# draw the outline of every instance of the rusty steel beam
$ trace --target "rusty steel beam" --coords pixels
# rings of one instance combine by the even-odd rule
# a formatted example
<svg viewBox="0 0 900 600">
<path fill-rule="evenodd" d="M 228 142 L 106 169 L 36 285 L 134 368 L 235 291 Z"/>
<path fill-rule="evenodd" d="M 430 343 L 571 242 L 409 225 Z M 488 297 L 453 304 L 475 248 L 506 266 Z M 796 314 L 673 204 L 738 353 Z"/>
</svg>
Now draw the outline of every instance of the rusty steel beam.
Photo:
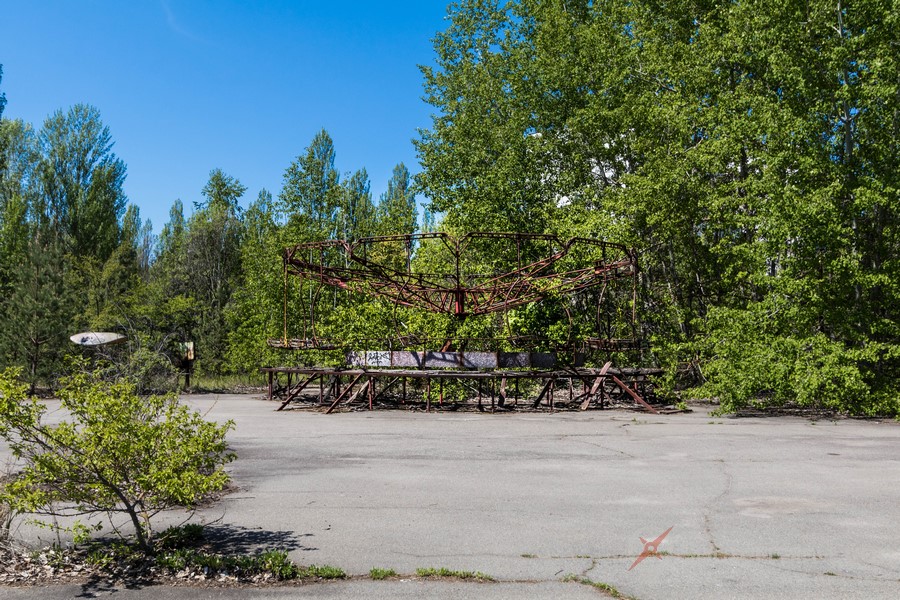
<svg viewBox="0 0 900 600">
<path fill-rule="evenodd" d="M 435 233 L 364 238 L 351 243 L 343 240 L 331 240 L 298 244 L 284 249 L 283 258 L 287 273 L 337 288 L 351 290 L 385 298 L 400 305 L 463 317 L 503 311 L 541 300 L 551 294 L 576 292 L 609 280 L 633 276 L 638 271 L 634 253 L 621 245 L 585 238 L 574 238 L 563 241 L 552 235 L 475 232 L 456 238 L 444 233 Z M 468 273 L 464 263 L 474 251 L 470 247 L 473 240 L 531 242 L 536 240 L 550 243 L 552 253 L 523 264 L 507 265 L 505 272 L 490 274 Z M 412 272 L 408 259 L 401 267 L 386 264 L 372 257 L 374 247 L 391 242 L 403 242 L 408 248 L 423 241 L 439 239 L 448 250 L 448 262 L 443 273 Z M 578 251 L 590 252 L 601 257 L 583 261 L 574 267 L 565 265 L 563 260 Z"/>
</svg>

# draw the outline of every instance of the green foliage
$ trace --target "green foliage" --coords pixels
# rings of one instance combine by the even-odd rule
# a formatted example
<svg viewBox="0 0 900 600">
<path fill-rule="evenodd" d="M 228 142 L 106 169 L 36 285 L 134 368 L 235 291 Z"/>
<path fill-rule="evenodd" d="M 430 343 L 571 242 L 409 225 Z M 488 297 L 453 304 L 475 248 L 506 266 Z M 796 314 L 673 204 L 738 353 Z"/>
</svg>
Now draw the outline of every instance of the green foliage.
<svg viewBox="0 0 900 600">
<path fill-rule="evenodd" d="M 21 471 L 6 487 L 3 497 L 16 511 L 49 516 L 69 516 L 123 513 L 130 518 L 139 547 L 148 548 L 153 535 L 151 520 L 157 513 L 178 506 L 192 506 L 212 493 L 220 490 L 229 482 L 223 466 L 235 457 L 227 449 L 225 436 L 233 423 L 218 424 L 205 421 L 201 415 L 180 404 L 175 395 L 140 397 L 128 381 L 107 383 L 86 374 L 76 374 L 65 381 L 59 396 L 70 420 L 52 426 L 41 421 L 47 407 L 26 394 L 26 386 L 18 382 L 16 370 L 6 370 L 0 377 L 0 437 L 9 443 L 14 456 L 21 462 Z"/>
<path fill-rule="evenodd" d="M 310 579 L 341 579 L 346 577 L 346 573 L 337 567 L 311 565 L 306 567 L 297 565 L 291 561 L 286 551 L 281 549 L 266 549 L 253 554 L 239 555 L 219 554 L 210 550 L 205 544 L 203 526 L 196 524 L 168 528 L 156 538 L 150 553 L 139 547 L 120 542 L 106 543 L 97 542 L 87 549 L 84 560 L 88 564 L 102 569 L 131 564 L 143 567 L 151 566 L 171 575 L 187 572 L 198 572 L 209 578 L 224 575 L 242 580 L 251 580 L 259 576 L 265 576 L 278 580 Z"/>
<path fill-rule="evenodd" d="M 396 570 L 392 569 L 376 568 L 372 568 L 369 574 L 371 579 L 376 580 L 382 580 L 393 577 L 397 576 Z"/>
<path fill-rule="evenodd" d="M 187 340 L 195 341 L 198 353 L 204 353 L 203 370 L 214 373 L 221 373 L 224 369 L 224 359 L 227 349 L 227 336 L 225 310 L 238 283 L 241 265 L 241 245 L 243 234 L 243 224 L 238 201 L 247 189 L 239 181 L 216 169 L 211 172 L 209 180 L 202 192 L 206 201 L 197 205 L 198 209 L 188 222 L 185 250 L 185 267 L 190 276 L 189 290 L 199 309 L 196 322 L 196 329 L 188 334 Z"/>
<path fill-rule="evenodd" d="M 103 378 L 108 381 L 120 380 L 129 382 L 138 394 L 145 394 L 153 392 L 173 392 L 177 386 L 177 372 L 170 359 L 160 352 L 140 344 L 140 333 L 131 331 L 131 339 L 127 347 L 120 352 L 115 349 L 111 349 L 109 359 L 105 360 L 101 359 L 95 367 Z"/>
<path fill-rule="evenodd" d="M 336 218 L 339 226 L 337 234 L 340 239 L 351 240 L 376 235 L 376 207 L 372 201 L 369 178 L 364 167 L 342 183 L 342 195 Z"/>
<path fill-rule="evenodd" d="M 411 188 L 410 176 L 408 170 L 402 162 L 394 167 L 392 177 L 388 182 L 387 189 L 382 196 L 378 205 L 376 231 L 378 235 L 412 234 L 417 230 L 417 211 L 415 199 L 415 194 Z"/>
<path fill-rule="evenodd" d="M 626 600 L 634 600 L 634 597 L 629 595 L 625 595 L 620 592 L 612 585 L 601 582 L 594 581 L 589 578 L 573 574 L 568 574 L 563 577 L 562 581 L 567 582 L 575 582 L 595 588 L 604 592 L 612 598 Z"/>
<path fill-rule="evenodd" d="M 417 576 L 422 577 L 454 578 L 463 579 L 473 579 L 479 581 L 494 581 L 495 579 L 491 576 L 478 571 L 453 570 L 445 568 L 417 568 L 416 571 Z"/>
<path fill-rule="evenodd" d="M 6 324 L 0 328 L 0 346 L 5 364 L 23 366 L 32 392 L 39 381 L 53 380 L 59 375 L 68 344 L 66 333 L 73 317 L 74 284 L 69 260 L 62 252 L 59 244 L 54 241 L 44 242 L 41 238 L 35 237 L 27 242 L 27 248 L 24 255 L 18 257 L 18 262 L 10 268 L 10 293 L 0 300 L 0 305 Z"/>
<path fill-rule="evenodd" d="M 337 222 L 335 218 L 342 194 L 339 184 L 339 175 L 334 165 L 335 151 L 331 136 L 324 129 L 316 134 L 304 153 L 291 163 L 284 175 L 284 184 L 280 197 L 282 209 L 289 219 L 288 225 L 291 229 L 304 231 L 311 234 L 311 239 L 326 239 L 334 236 Z"/>
<path fill-rule="evenodd" d="M 863 349 L 855 349 L 821 334 L 804 337 L 779 330 L 770 314 L 760 308 L 759 312 L 718 309 L 710 313 L 708 334 L 699 345 L 704 361 L 704 374 L 709 380 L 702 386 L 689 392 L 693 397 L 718 397 L 721 412 L 733 412 L 750 406 L 781 406 L 790 405 L 866 415 L 900 415 L 900 391 L 895 381 L 883 379 L 890 364 L 896 366 L 900 360 L 900 350 L 896 345 L 872 344 Z"/>
<path fill-rule="evenodd" d="M 119 220 L 125 211 L 126 201 L 123 189 L 126 168 L 124 163 L 112 151 L 113 142 L 108 127 L 104 126 L 97 108 L 79 103 L 65 112 L 57 111 L 46 120 L 38 136 L 38 144 L 42 155 L 38 168 L 41 192 L 36 209 L 41 229 L 61 237 L 69 250 L 78 256 L 89 256 L 105 262 L 119 242 Z"/>
<path fill-rule="evenodd" d="M 204 526 L 196 523 L 189 523 L 184 525 L 169 527 L 157 536 L 156 545 L 160 550 L 175 549 L 198 545 L 204 538 Z"/>
<path fill-rule="evenodd" d="M 52 382 L 61 367 L 67 328 L 106 327 L 136 331 L 136 347 L 161 350 L 176 360 L 180 342 L 195 341 L 200 373 L 250 372 L 265 364 L 341 361 L 340 351 L 282 355 L 266 346 L 267 338 L 324 336 L 346 344 L 389 339 L 392 347 L 416 347 L 461 337 L 540 337 L 543 349 L 587 336 L 599 320 L 602 337 L 643 337 L 654 342 L 654 357 L 669 370 L 669 390 L 703 384 L 691 394 L 719 397 L 722 409 L 791 404 L 867 414 L 897 414 L 900 325 L 900 128 L 896 115 L 900 70 L 895 38 L 900 16 L 894 4 L 871 0 L 850 3 L 758 1 L 712 2 L 465 0 L 450 5 L 448 27 L 434 37 L 435 66 L 422 69 L 433 121 L 415 143 L 424 170 L 411 186 L 408 170 L 400 163 L 376 207 L 364 168 L 340 178 L 332 138 L 322 129 L 287 169 L 277 202 L 265 190 L 245 213 L 237 205 L 246 189 L 235 179 L 215 169 L 190 220 L 177 200 L 153 254 L 152 228 L 126 207 L 122 187 L 125 169 L 95 108 L 83 105 L 52 114 L 37 133 L 21 121 L 0 121 L 0 362 L 25 366 L 30 383 Z M 286 301 L 280 251 L 287 245 L 314 240 L 412 232 L 416 226 L 416 191 L 428 197 L 424 229 L 433 230 L 435 213 L 454 235 L 476 230 L 535 232 L 601 238 L 637 249 L 641 267 L 636 300 L 617 301 L 595 319 L 598 290 L 516 308 L 504 324 L 486 317 L 459 319 L 402 308 L 394 310 L 353 294 L 290 281 Z M 385 245 L 376 260 L 419 273 L 441 273 L 448 263 L 447 249 L 434 240 L 411 250 Z M 466 253 L 468 272 L 497 273 L 506 257 L 499 246 Z M 305 317 L 318 293 L 317 332 Z M 632 310 L 637 313 L 641 331 L 630 332 Z M 546 255 L 537 244 L 526 252 Z"/>
<path fill-rule="evenodd" d="M 340 568 L 327 565 L 312 565 L 305 567 L 301 567 L 298 571 L 298 577 L 304 579 L 308 578 L 331 579 L 343 579 L 347 577 L 346 573 Z"/>
<path fill-rule="evenodd" d="M 245 235 L 241 251 L 241 266 L 240 283 L 235 290 L 225 312 L 228 335 L 228 364 L 231 370 L 248 373 L 256 371 L 260 366 L 277 364 L 284 358 L 266 344 L 268 339 L 278 339 L 283 337 L 284 288 L 285 284 L 280 252 L 289 243 L 279 226 L 277 211 L 270 193 L 262 191 L 244 214 Z M 297 304 L 292 304 L 290 308 L 294 311 Z M 291 302 L 297 302 L 292 293 Z"/>
<path fill-rule="evenodd" d="M 892 5 L 870 0 L 842 6 L 819 0 L 804 4 L 772 2 L 609 2 L 597 3 L 467 0 L 450 6 L 450 27 L 435 38 L 436 67 L 424 69 L 427 101 L 437 109 L 431 126 L 416 143 L 424 169 L 416 181 L 450 226 L 464 231 L 489 228 L 594 235 L 639 248 L 642 271 L 637 310 L 645 336 L 658 341 L 674 367 L 679 356 L 697 360 L 689 371 L 706 375 L 705 393 L 716 393 L 727 408 L 758 400 L 832 406 L 856 413 L 895 412 L 896 384 L 883 374 L 896 366 L 893 349 L 900 343 L 900 261 L 900 182 L 895 140 L 900 132 L 893 107 L 900 89 L 900 61 L 891 46 L 900 15 Z"/>
</svg>

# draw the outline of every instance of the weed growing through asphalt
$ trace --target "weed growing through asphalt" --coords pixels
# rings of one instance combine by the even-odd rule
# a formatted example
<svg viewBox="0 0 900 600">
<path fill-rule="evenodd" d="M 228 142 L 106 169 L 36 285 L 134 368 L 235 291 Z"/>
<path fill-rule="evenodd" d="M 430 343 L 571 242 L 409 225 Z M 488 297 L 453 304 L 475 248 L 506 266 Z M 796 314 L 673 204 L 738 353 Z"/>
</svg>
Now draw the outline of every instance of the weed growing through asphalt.
<svg viewBox="0 0 900 600">
<path fill-rule="evenodd" d="M 369 573 L 371 579 L 376 580 L 383 580 L 392 577 L 396 577 L 397 575 L 396 571 L 392 569 L 372 568 Z"/>
<path fill-rule="evenodd" d="M 416 575 L 420 577 L 456 578 L 465 580 L 472 579 L 478 581 L 495 581 L 494 577 L 478 571 L 474 572 L 470 571 L 454 570 L 443 568 L 417 568 Z"/>
<path fill-rule="evenodd" d="M 622 600 L 636 600 L 633 596 L 625 595 L 618 591 L 614 586 L 601 582 L 596 582 L 586 577 L 574 574 L 570 574 L 563 577 L 562 581 L 567 582 L 574 582 L 590 586 L 603 591 L 610 595 L 611 597 Z"/>
</svg>

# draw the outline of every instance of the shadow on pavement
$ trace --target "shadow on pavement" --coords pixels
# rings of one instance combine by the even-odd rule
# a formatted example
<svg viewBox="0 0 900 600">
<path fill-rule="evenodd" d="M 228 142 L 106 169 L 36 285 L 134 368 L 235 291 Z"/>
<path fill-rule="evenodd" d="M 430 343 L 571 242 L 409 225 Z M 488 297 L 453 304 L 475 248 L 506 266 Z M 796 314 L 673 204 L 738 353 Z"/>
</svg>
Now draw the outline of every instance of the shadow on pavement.
<svg viewBox="0 0 900 600">
<path fill-rule="evenodd" d="M 205 552 L 220 555 L 239 555 L 250 556 L 262 551 L 272 549 L 291 551 L 314 551 L 318 548 L 302 544 L 303 539 L 313 537 L 312 533 L 298 534 L 291 531 L 270 531 L 258 528 L 249 528 L 226 524 L 210 524 L 203 527 L 203 539 L 196 547 Z M 152 561 L 143 564 L 127 566 L 118 572 L 92 574 L 81 585 L 81 592 L 75 598 L 95 598 L 102 595 L 114 594 L 122 589 L 136 590 L 173 580 L 172 575 L 161 574 L 158 570 L 150 568 Z"/>
<path fill-rule="evenodd" d="M 268 549 L 280 549 L 290 551 L 298 550 L 303 551 L 314 551 L 319 549 L 302 543 L 302 538 L 310 538 L 314 535 L 310 533 L 300 534 L 290 531 L 270 531 L 257 528 L 249 528 L 226 524 L 213 524 L 204 526 L 204 536 L 206 544 L 215 552 L 223 554 L 249 554 Z"/>
</svg>

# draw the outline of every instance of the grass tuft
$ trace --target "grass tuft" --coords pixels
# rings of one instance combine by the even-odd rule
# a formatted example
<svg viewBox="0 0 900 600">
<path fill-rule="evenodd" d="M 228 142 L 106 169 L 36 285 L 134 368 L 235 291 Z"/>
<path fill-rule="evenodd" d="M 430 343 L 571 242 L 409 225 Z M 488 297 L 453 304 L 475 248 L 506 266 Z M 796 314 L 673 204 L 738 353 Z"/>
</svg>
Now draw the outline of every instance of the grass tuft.
<svg viewBox="0 0 900 600">
<path fill-rule="evenodd" d="M 371 579 L 376 580 L 383 580 L 392 577 L 396 577 L 397 575 L 396 571 L 392 569 L 372 568 L 369 573 Z"/>
<path fill-rule="evenodd" d="M 427 568 L 418 568 L 416 571 L 417 576 L 422 577 L 455 578 L 467 580 L 488 581 L 495 581 L 495 578 L 479 571 L 471 572 L 473 571 L 452 570 L 445 568 L 436 568 L 431 567 Z"/>
<path fill-rule="evenodd" d="M 586 577 L 573 574 L 568 574 L 562 578 L 562 581 L 567 582 L 574 582 L 590 586 L 596 589 L 602 590 L 608 594 L 613 598 L 621 600 L 636 600 L 633 596 L 625 595 L 620 592 L 612 585 L 601 582 L 596 582 Z"/>
</svg>

